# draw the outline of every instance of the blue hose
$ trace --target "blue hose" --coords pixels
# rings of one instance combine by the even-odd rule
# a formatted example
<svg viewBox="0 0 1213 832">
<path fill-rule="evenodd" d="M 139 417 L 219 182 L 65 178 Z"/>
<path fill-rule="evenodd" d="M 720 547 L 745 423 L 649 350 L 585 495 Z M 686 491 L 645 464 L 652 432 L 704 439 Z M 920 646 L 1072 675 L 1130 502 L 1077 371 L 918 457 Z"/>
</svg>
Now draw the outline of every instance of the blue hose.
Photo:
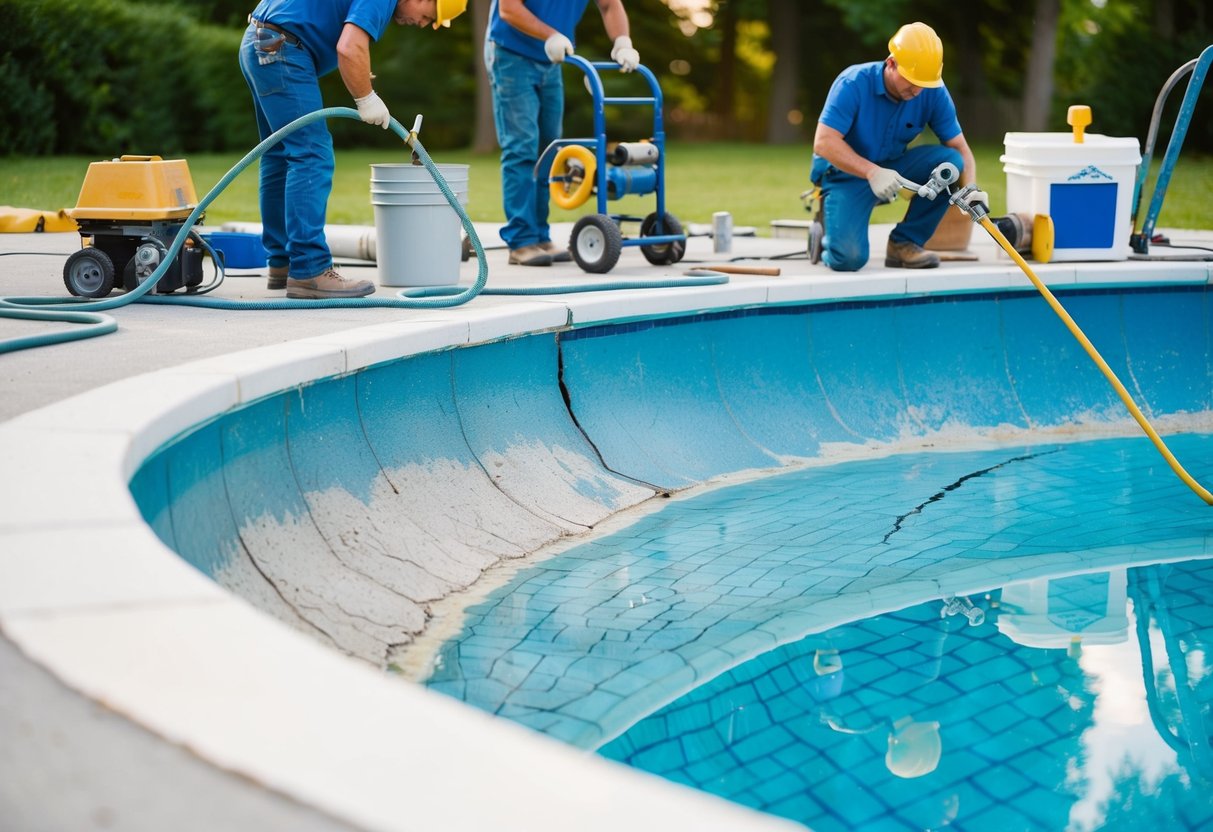
<svg viewBox="0 0 1213 832">
<path fill-rule="evenodd" d="M 88 338 L 116 331 L 117 321 L 103 312 L 136 302 L 179 305 L 231 310 L 247 310 L 392 307 L 418 309 L 456 307 L 483 293 L 507 295 L 541 295 L 621 289 L 711 285 L 727 282 L 727 275 L 718 274 L 679 279 L 486 290 L 488 271 L 483 247 L 471 221 L 416 135 L 408 133 L 394 117 L 389 126 L 416 153 L 453 209 L 457 212 L 478 261 L 477 278 L 469 288 L 443 287 L 439 289 L 401 290 L 395 298 L 381 297 L 244 301 L 202 296 L 149 294 L 177 257 L 195 223 L 209 205 L 246 168 L 287 135 L 315 121 L 335 117 L 359 119 L 358 112 L 350 107 L 324 108 L 296 119 L 255 146 L 205 195 L 185 221 L 157 270 L 136 288 L 117 297 L 98 300 L 72 297 L 0 297 L 0 318 L 75 323 L 83 326 L 0 341 L 0 353 Z"/>
</svg>

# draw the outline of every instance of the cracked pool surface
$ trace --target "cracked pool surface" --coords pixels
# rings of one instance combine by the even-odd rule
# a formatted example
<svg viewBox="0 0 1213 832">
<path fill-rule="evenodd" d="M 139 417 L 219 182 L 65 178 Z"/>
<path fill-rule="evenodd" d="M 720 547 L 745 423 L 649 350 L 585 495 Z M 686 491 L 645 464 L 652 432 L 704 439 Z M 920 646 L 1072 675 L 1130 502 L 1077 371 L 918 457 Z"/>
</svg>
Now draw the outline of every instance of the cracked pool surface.
<svg viewBox="0 0 1213 832">
<path fill-rule="evenodd" d="M 1012 622 L 999 612 L 1005 585 L 1213 556 L 1213 513 L 1179 483 L 1146 440 L 1137 438 L 901 455 L 791 472 L 674 499 L 658 513 L 521 570 L 500 588 L 465 610 L 462 631 L 437 650 L 426 685 L 570 743 L 623 759 L 654 761 L 654 725 L 679 747 L 654 768 L 681 781 L 695 781 L 696 757 L 683 754 L 695 729 L 686 703 L 749 674 L 753 663 L 813 665 L 822 638 L 853 631 L 886 634 L 871 666 L 886 669 L 839 706 L 861 708 L 889 698 L 878 714 L 894 725 L 901 716 L 923 712 L 924 702 L 898 700 L 912 664 L 921 664 L 921 635 L 901 636 L 917 620 L 937 639 L 943 607 L 982 614 L 944 616 L 953 647 L 976 667 L 989 639 Z M 831 813 L 846 791 L 821 792 L 794 777 L 785 783 L 817 808 L 802 817 L 829 828 L 911 829 L 923 819 L 901 819 L 870 807 Z M 1086 669 L 1064 665 L 1071 636 L 1099 637 L 1090 615 L 1053 622 L 1068 638 L 1055 646 L 1034 648 L 1009 660 L 1017 675 L 1031 678 L 1037 663 L 1049 666 L 1046 687 L 1056 699 L 1056 677 Z M 755 779 L 739 771 L 756 764 L 759 781 L 786 775 L 797 764 L 773 759 L 789 728 L 769 733 L 746 729 L 747 742 L 728 751 L 734 784 Z M 947 794 L 959 799 L 968 822 L 1032 790 L 992 786 L 984 776 L 983 801 L 975 800 L 976 779 Z M 1184 434 L 1168 441 L 1199 480 L 1213 476 L 1213 436 Z M 1078 792 L 1064 788 L 1067 768 L 1050 757 L 1051 728 L 1025 759 L 1053 759 L 1043 770 L 1057 788 L 1052 799 L 1077 812 Z M 718 792 L 767 810 L 781 798 L 770 784 L 762 788 L 720 788 Z M 955 774 L 975 762 L 964 743 L 945 743 L 940 771 Z M 1073 715 L 1064 695 L 1059 701 L 1082 736 L 1081 711 L 1099 707 L 1093 691 L 1084 691 Z M 797 718 L 769 707 L 750 727 L 784 723 Z M 1003 730 L 1024 730 L 1017 718 L 986 726 L 995 745 Z M 953 692 L 947 685 L 924 694 L 936 711 Z M 1213 613 L 1206 601 L 1196 616 L 1206 644 Z M 1209 678 L 1203 677 L 1201 712 L 1208 744 Z M 991 709 L 1026 692 L 1008 683 Z M 886 733 L 848 747 L 882 750 Z M 845 778 L 864 780 L 868 775 L 834 760 Z M 881 751 L 864 764 L 890 776 Z M 824 710 L 799 715 L 819 728 Z M 848 733 L 825 727 L 832 740 L 843 744 Z M 812 691 L 788 701 L 810 707 Z M 963 673 L 967 686 L 990 670 Z M 904 791 L 915 781 L 891 778 Z M 965 707 L 978 712 L 980 696 Z M 711 718 L 701 729 L 719 731 Z M 1135 640 L 1129 627 L 1120 641 Z M 862 675 L 850 671 L 847 686 Z"/>
</svg>

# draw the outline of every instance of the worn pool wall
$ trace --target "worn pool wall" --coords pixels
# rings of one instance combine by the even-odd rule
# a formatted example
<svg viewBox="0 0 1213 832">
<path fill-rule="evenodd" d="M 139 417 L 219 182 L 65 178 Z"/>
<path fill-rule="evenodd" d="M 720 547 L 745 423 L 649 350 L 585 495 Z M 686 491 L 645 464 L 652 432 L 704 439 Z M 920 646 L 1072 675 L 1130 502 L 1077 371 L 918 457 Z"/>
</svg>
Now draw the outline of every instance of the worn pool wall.
<svg viewBox="0 0 1213 832">
<path fill-rule="evenodd" d="M 162 540 L 198 569 L 270 614 L 337 649 L 379 667 L 426 629 L 429 604 L 472 586 L 487 567 L 591 528 L 606 517 L 658 495 L 738 472 L 995 437 L 1136 431 L 1114 391 L 1050 309 L 1033 293 L 1002 291 L 761 307 L 552 330 L 480 345 L 427 353 L 308 384 L 231 411 L 164 447 L 139 468 L 130 485 L 142 514 Z M 1213 292 L 1203 284 L 1061 292 L 1062 300 L 1149 417 L 1164 425 L 1177 416 L 1208 427 L 1213 405 Z"/>
</svg>

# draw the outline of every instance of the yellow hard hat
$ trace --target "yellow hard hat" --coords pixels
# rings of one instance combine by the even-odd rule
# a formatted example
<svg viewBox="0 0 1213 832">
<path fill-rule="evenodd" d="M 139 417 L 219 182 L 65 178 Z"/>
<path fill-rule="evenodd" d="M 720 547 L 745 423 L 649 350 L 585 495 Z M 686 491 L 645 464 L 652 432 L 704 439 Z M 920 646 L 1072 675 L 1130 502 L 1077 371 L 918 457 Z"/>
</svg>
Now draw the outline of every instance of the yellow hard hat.
<svg viewBox="0 0 1213 832">
<path fill-rule="evenodd" d="M 931 27 L 921 22 L 915 22 L 902 26 L 890 40 L 888 44 L 889 51 L 896 62 L 898 72 L 907 80 L 918 87 L 939 87 L 943 85 L 942 76 L 943 50 L 942 41 Z"/>
<path fill-rule="evenodd" d="M 436 0 L 435 6 L 436 8 L 435 14 L 436 18 L 433 28 L 436 29 L 440 27 L 449 27 L 452 20 L 466 11 L 467 5 L 467 0 Z"/>
</svg>

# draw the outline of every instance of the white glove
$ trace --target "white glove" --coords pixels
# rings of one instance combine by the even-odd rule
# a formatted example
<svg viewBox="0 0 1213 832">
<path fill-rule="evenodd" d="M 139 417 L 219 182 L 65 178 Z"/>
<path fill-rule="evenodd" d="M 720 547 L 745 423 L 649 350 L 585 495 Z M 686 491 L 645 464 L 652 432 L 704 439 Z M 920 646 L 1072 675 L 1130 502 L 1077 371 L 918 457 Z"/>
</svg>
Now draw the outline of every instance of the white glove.
<svg viewBox="0 0 1213 832">
<path fill-rule="evenodd" d="M 562 62 L 566 56 L 574 54 L 574 49 L 572 44 L 568 37 L 560 33 L 555 33 L 547 38 L 544 44 L 544 49 L 547 56 L 552 63 L 558 63 Z"/>
<path fill-rule="evenodd" d="M 385 129 L 389 128 L 391 116 L 386 105 L 373 90 L 368 95 L 355 99 L 357 110 L 362 121 L 380 126 Z"/>
<path fill-rule="evenodd" d="M 989 214 L 989 197 L 988 193 L 982 190 L 974 190 L 962 196 L 962 201 L 971 206 L 979 202 L 983 208 L 985 213 Z"/>
<path fill-rule="evenodd" d="M 870 188 L 879 201 L 886 202 L 895 199 L 900 189 L 899 176 L 895 170 L 877 167 L 870 172 L 867 177 Z"/>
<path fill-rule="evenodd" d="M 634 71 L 640 64 L 639 52 L 633 47 L 630 37 L 626 35 L 621 35 L 615 39 L 613 48 L 611 52 L 611 59 L 619 64 L 622 72 L 627 73 Z"/>
</svg>

